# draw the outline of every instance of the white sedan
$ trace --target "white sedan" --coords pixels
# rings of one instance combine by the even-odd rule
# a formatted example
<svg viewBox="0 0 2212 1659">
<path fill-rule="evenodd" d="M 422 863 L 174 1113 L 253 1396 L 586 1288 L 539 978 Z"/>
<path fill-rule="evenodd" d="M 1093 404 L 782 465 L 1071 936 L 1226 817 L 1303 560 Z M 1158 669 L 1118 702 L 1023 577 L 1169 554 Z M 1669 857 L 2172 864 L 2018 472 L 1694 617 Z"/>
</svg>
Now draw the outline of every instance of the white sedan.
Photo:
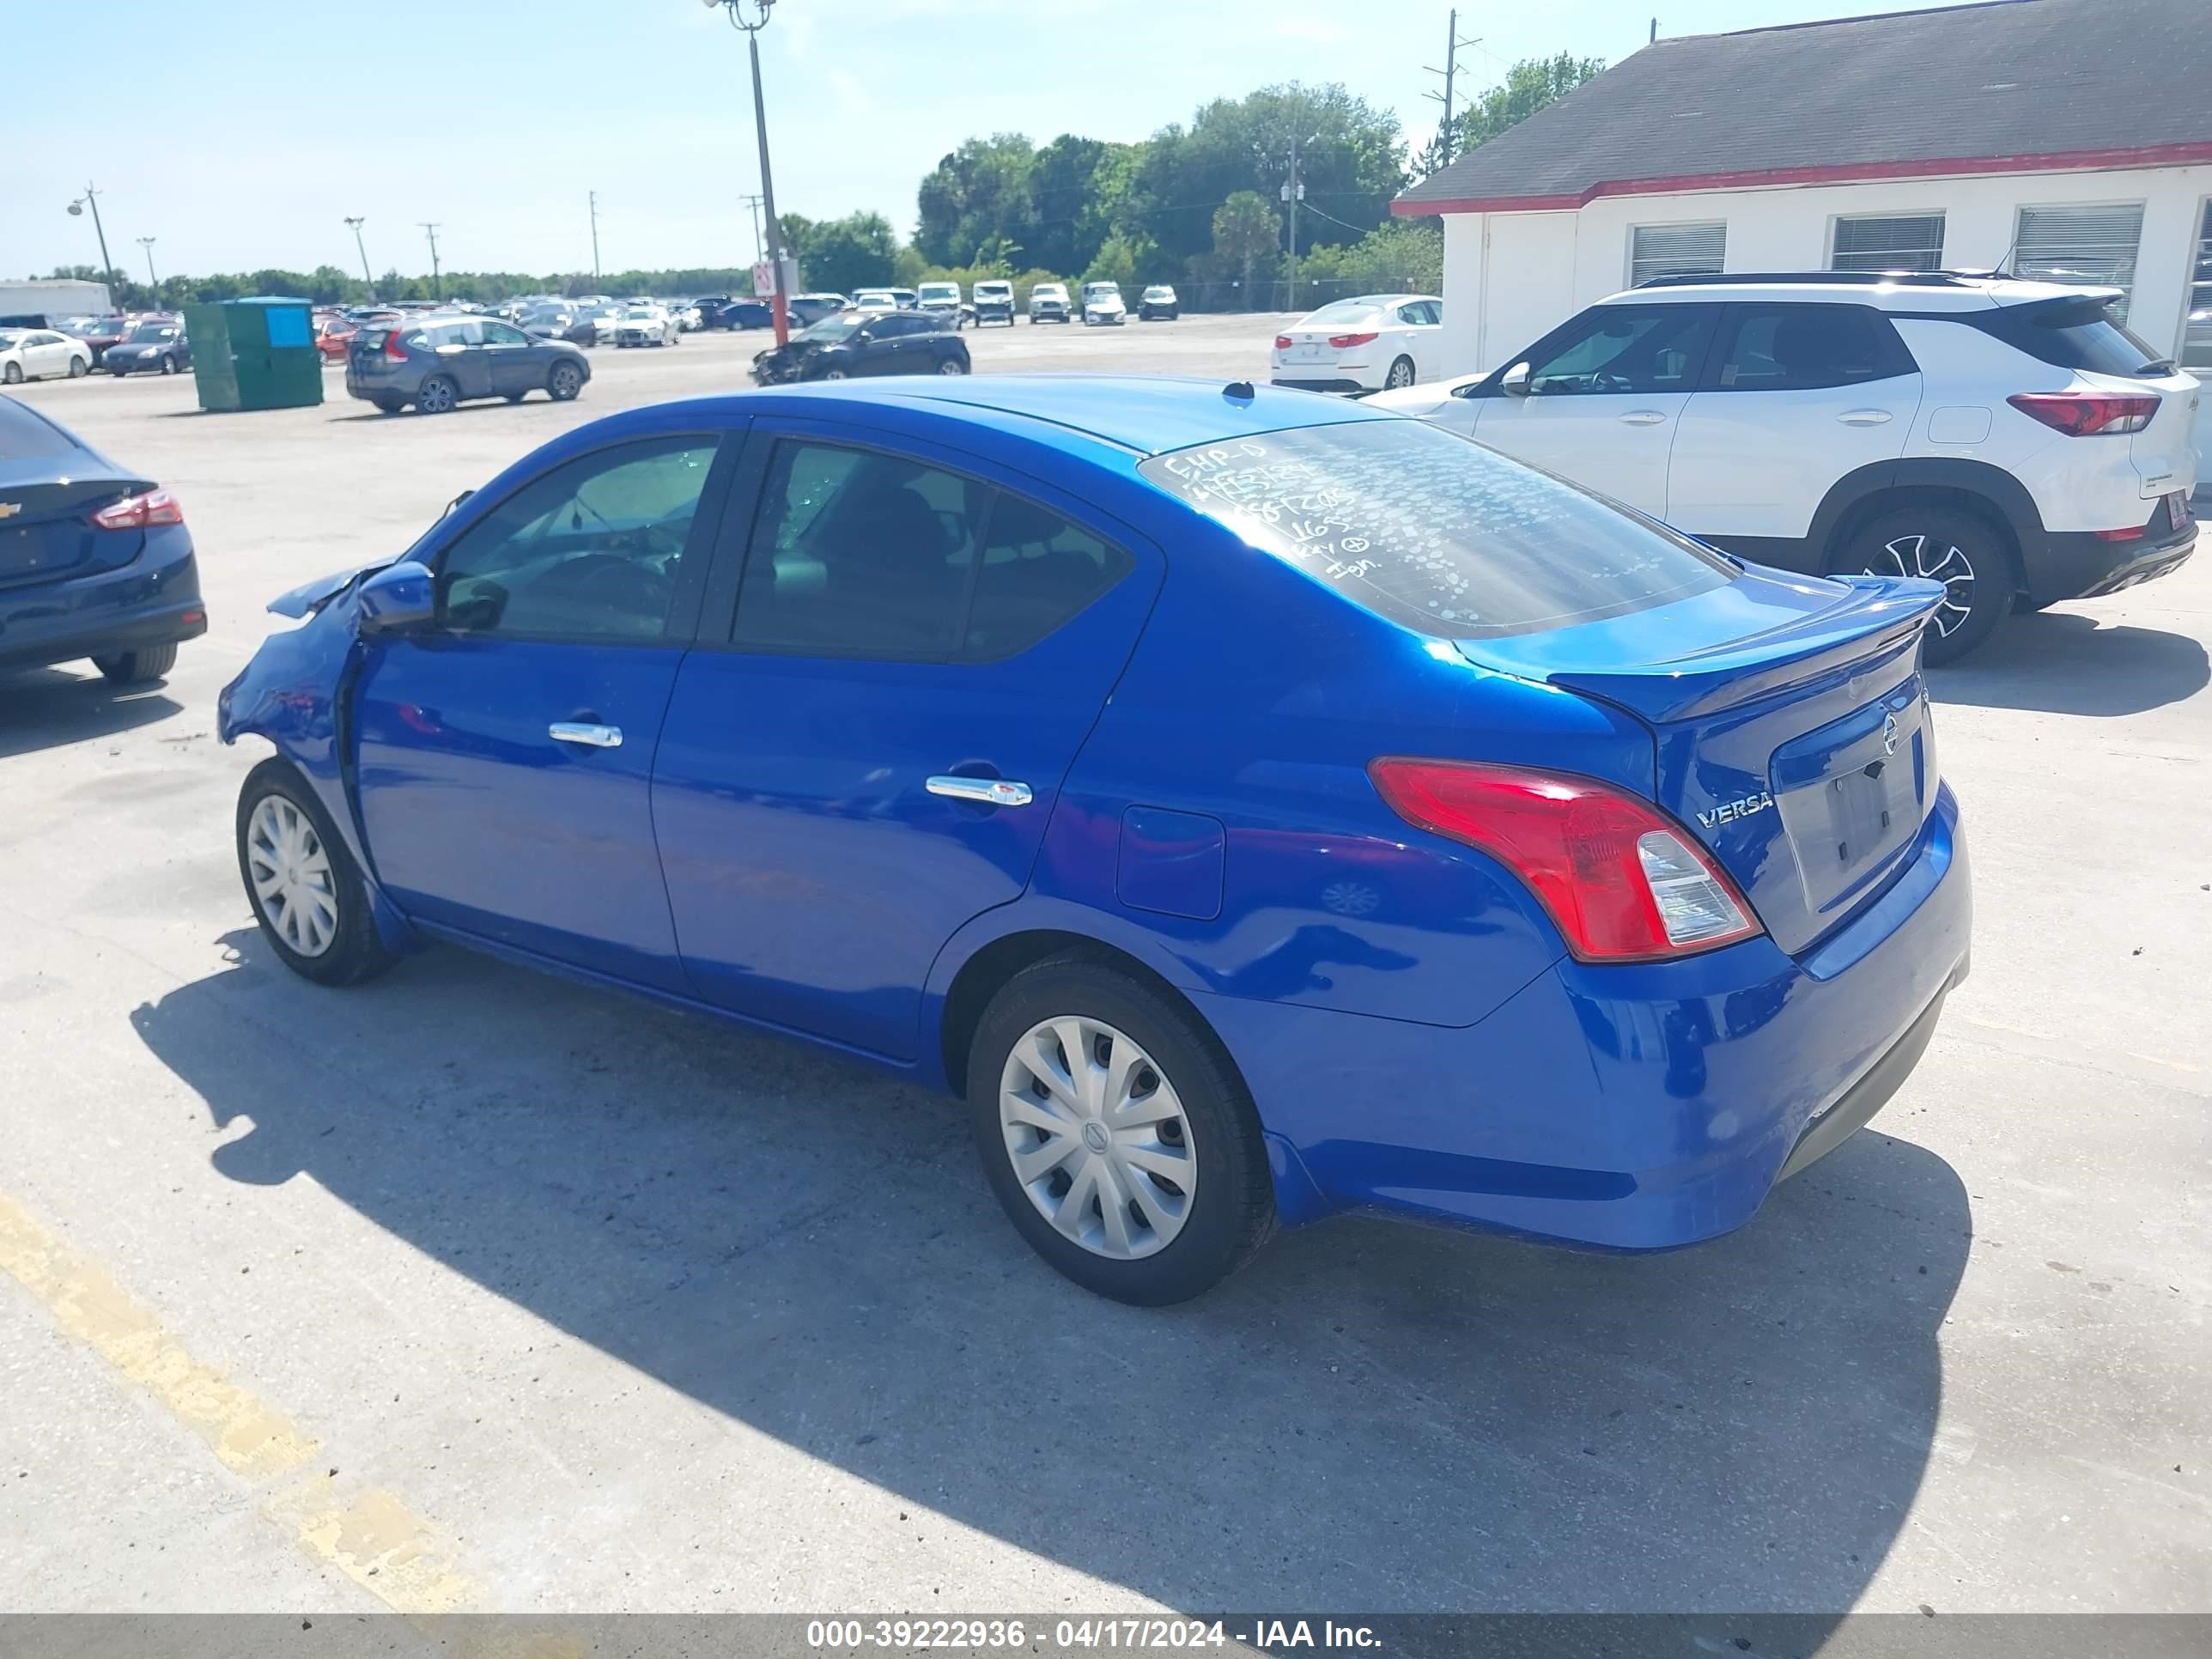
<svg viewBox="0 0 2212 1659">
<path fill-rule="evenodd" d="M 1441 367 L 1443 301 L 1432 295 L 1385 295 L 1341 300 L 1317 309 L 1275 337 L 1271 359 L 1271 378 L 1273 385 L 1326 392 L 1361 393 L 1402 389 L 1436 374 Z"/>
<path fill-rule="evenodd" d="M 0 330 L 0 383 L 18 384 L 27 380 L 82 376 L 91 368 L 91 353 L 85 343 L 50 329 Z"/>
<path fill-rule="evenodd" d="M 667 346 L 679 343 L 682 331 L 675 317 L 667 308 L 656 305 L 631 305 L 625 307 L 613 333 L 617 347 Z"/>
</svg>

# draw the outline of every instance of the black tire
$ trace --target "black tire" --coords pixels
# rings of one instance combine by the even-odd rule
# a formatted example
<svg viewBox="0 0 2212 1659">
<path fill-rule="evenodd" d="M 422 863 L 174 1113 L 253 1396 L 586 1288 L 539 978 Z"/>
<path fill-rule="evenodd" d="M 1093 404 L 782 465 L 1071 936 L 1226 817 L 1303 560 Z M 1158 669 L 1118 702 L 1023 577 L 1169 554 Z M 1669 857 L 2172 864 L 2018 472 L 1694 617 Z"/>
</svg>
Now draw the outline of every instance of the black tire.
<svg viewBox="0 0 2212 1659">
<path fill-rule="evenodd" d="M 24 376 L 21 365 L 10 362 L 0 368 L 0 384 L 18 385 L 23 383 Z"/>
<path fill-rule="evenodd" d="M 1203 1293 L 1248 1261 L 1272 1236 L 1276 1221 L 1272 1182 L 1257 1115 L 1245 1088 L 1218 1042 L 1194 1016 L 1154 988 L 1110 965 L 1073 956 L 1052 959 L 1024 969 L 1002 987 L 984 1012 L 971 1045 L 967 1071 L 971 1120 L 988 1180 L 1018 1231 L 1061 1274 L 1098 1295 L 1136 1305 L 1156 1306 L 1181 1302 Z M 1000 1085 L 1013 1047 L 1038 1024 L 1065 1015 L 1098 1020 L 1123 1032 L 1154 1060 L 1179 1098 L 1200 1177 L 1194 1184 L 1189 1214 L 1169 1243 L 1149 1255 L 1121 1260 L 1095 1253 L 1060 1231 L 1042 1212 L 1017 1177 L 1000 1116 Z"/>
<path fill-rule="evenodd" d="M 385 971 L 395 958 L 376 931 L 367 889 L 359 871 L 315 796 L 289 762 L 273 757 L 252 769 L 241 787 L 234 823 L 239 869 L 249 903 L 263 937 L 289 969 L 315 983 L 335 987 L 358 983 Z M 308 822 L 328 861 L 331 896 L 337 911 L 336 927 L 329 947 L 318 955 L 305 955 L 284 939 L 266 913 L 256 890 L 249 840 L 253 813 L 264 799 L 274 795 L 290 802 Z"/>
<path fill-rule="evenodd" d="M 77 358 L 73 356 L 70 359 L 68 377 L 73 379 L 82 377 L 88 372 L 89 365 L 86 360 Z"/>
<path fill-rule="evenodd" d="M 448 376 L 434 374 L 425 379 L 419 386 L 415 398 L 415 405 L 419 414 L 438 415 L 450 412 L 459 405 L 459 398 L 458 386 Z"/>
<path fill-rule="evenodd" d="M 940 375 L 948 376 L 966 375 L 969 371 L 969 365 L 964 358 L 949 355 L 939 362 L 936 372 Z"/>
<path fill-rule="evenodd" d="M 583 381 L 581 372 L 574 362 L 562 362 L 554 363 L 549 371 L 547 386 L 548 394 L 556 402 L 572 400 L 579 395 Z"/>
<path fill-rule="evenodd" d="M 94 666 L 108 682 L 122 686 L 158 681 L 173 669 L 179 650 L 174 642 L 155 647 L 142 647 L 137 650 L 92 659 Z"/>
<path fill-rule="evenodd" d="M 1395 360 L 1386 375 L 1384 390 L 1395 390 L 1411 386 L 1415 382 L 1416 370 L 1411 359 L 1402 356 Z"/>
<path fill-rule="evenodd" d="M 1830 564 L 1831 572 L 1923 575 L 1944 582 L 1947 599 L 1924 630 L 1923 661 L 1938 666 L 1960 659 L 1985 641 L 2010 611 L 2019 580 L 2009 541 L 1989 520 L 1968 511 L 1932 504 L 1904 507 L 1878 514 L 1854 533 Z"/>
<path fill-rule="evenodd" d="M 170 355 L 165 355 L 161 360 L 161 373 L 166 376 L 173 376 L 178 371 L 179 366 L 176 358 Z"/>
</svg>

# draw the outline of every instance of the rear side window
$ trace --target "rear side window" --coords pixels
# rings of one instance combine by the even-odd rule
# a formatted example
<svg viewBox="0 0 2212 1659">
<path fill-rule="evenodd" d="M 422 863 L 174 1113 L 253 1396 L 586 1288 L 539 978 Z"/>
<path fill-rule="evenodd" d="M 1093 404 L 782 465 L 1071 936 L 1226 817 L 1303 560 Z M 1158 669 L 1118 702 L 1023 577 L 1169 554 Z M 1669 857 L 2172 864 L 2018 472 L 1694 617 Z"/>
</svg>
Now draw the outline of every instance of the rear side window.
<svg viewBox="0 0 2212 1659">
<path fill-rule="evenodd" d="M 1740 307 L 1731 311 L 1712 385 L 1717 390 L 1801 390 L 1846 386 L 1915 372 L 1917 367 L 1888 320 L 1870 307 L 1850 304 L 1796 304 Z"/>
<path fill-rule="evenodd" d="M 2133 375 L 2166 361 L 2113 317 L 2117 301 L 2061 299 L 2002 308 L 1985 315 L 1950 319 L 1968 322 L 2043 362 L 2064 368 L 2117 375 Z"/>
<path fill-rule="evenodd" d="M 78 446 L 64 432 L 40 416 L 9 397 L 0 397 L 0 461 L 40 459 L 80 454 Z"/>
<path fill-rule="evenodd" d="M 1716 554 L 1566 483 L 1421 420 L 1390 419 L 1297 428 L 1158 455 L 1139 465 L 1141 474 L 1242 537 L 1390 622 L 1449 639 L 1479 639 L 1538 631 L 1611 617 L 1710 591 L 1731 580 L 1735 568 Z"/>
</svg>

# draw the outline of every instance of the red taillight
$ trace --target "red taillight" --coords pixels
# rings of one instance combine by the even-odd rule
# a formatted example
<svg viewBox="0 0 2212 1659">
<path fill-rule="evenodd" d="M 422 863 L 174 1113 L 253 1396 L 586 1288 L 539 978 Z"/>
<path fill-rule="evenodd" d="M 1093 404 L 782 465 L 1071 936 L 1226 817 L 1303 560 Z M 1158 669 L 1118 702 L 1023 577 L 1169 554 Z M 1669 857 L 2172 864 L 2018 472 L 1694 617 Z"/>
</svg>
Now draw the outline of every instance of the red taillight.
<svg viewBox="0 0 2212 1659">
<path fill-rule="evenodd" d="M 2160 398 L 2155 394 L 2125 394 L 2088 392 L 2014 394 L 2007 401 L 2028 416 L 2068 435 L 2078 436 L 2139 432 L 2146 428 L 2160 407 Z"/>
<path fill-rule="evenodd" d="M 1327 343 L 1332 348 L 1341 349 L 1368 344 L 1375 341 L 1379 336 L 1375 331 L 1367 331 L 1329 336 Z"/>
<path fill-rule="evenodd" d="M 2144 527 L 2136 526 L 2094 531 L 2091 532 L 2095 538 L 2110 542 L 2125 542 L 2142 538 L 2146 532 Z"/>
<path fill-rule="evenodd" d="M 1594 779 L 1507 766 L 1395 757 L 1376 760 L 1368 769 L 1379 793 L 1399 816 L 1420 827 L 1479 848 L 1506 865 L 1531 889 L 1559 929 L 1572 955 L 1585 962 L 1617 963 L 1669 958 L 1749 938 L 1761 932 L 1737 888 L 1680 826 L 1647 802 Z"/>
<path fill-rule="evenodd" d="M 408 355 L 401 331 L 394 330 L 386 334 L 384 338 L 382 354 L 387 361 L 402 362 L 406 360 Z"/>
<path fill-rule="evenodd" d="M 1292 345 L 1291 337 L 1285 334 L 1279 334 L 1274 340 L 1274 348 L 1279 350 L 1288 350 Z"/>
<path fill-rule="evenodd" d="M 180 504 L 171 492 L 162 488 L 125 498 L 90 515 L 94 526 L 106 530 L 125 530 L 184 523 Z"/>
</svg>

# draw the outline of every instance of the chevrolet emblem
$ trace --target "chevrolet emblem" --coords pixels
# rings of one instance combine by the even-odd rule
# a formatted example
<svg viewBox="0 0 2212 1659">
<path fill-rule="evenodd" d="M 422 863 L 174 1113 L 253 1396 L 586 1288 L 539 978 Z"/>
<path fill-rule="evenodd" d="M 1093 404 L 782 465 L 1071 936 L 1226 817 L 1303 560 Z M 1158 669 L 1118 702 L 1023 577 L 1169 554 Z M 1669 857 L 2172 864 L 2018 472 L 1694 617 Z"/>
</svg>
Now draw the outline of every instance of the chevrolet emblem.
<svg viewBox="0 0 2212 1659">
<path fill-rule="evenodd" d="M 5 520 L 16 515 L 22 510 L 19 503 L 0 502 L 0 520 Z"/>
</svg>

